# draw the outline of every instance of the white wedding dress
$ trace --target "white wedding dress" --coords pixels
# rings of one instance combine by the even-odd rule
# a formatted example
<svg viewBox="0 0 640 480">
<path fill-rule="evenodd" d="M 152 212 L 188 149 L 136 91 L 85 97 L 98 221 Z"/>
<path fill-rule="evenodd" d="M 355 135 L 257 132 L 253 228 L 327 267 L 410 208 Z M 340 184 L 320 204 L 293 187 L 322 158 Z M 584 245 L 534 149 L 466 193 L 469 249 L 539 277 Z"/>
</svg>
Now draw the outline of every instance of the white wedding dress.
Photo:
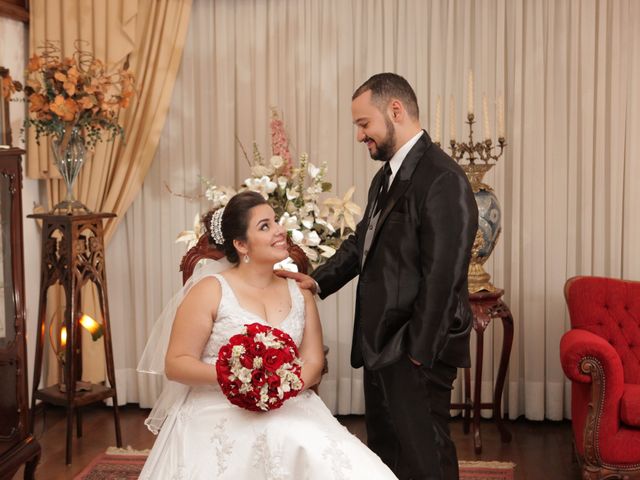
<svg viewBox="0 0 640 480">
<path fill-rule="evenodd" d="M 139 478 L 146 480 L 195 480 L 199 479 L 268 480 L 328 480 L 333 479 L 356 480 L 396 479 L 394 475 L 380 459 L 335 419 L 319 397 L 313 391 L 307 390 L 285 402 L 281 408 L 268 412 L 250 412 L 231 404 L 217 386 L 191 387 L 182 400 L 169 409 L 158 437 Z M 221 275 L 215 275 L 222 287 L 222 296 L 211 334 L 202 356 L 204 362 L 215 365 L 218 349 L 246 324 L 265 321 L 240 306 L 230 286 Z M 294 280 L 288 280 L 292 307 L 288 315 L 278 328 L 287 332 L 299 346 L 303 336 L 305 321 L 304 298 Z"/>
</svg>

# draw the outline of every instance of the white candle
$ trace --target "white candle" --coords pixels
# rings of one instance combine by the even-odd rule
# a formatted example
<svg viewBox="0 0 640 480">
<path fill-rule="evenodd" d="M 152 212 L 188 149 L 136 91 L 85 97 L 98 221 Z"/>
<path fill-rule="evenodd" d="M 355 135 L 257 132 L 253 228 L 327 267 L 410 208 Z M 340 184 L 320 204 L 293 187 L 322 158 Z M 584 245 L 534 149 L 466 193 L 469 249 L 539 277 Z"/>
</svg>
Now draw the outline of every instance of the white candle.
<svg viewBox="0 0 640 480">
<path fill-rule="evenodd" d="M 487 139 L 491 139 L 491 135 L 489 119 L 489 115 L 488 102 L 486 93 L 485 93 L 482 100 L 483 116 L 484 138 Z"/>
<path fill-rule="evenodd" d="M 473 114 L 474 112 L 473 85 L 473 74 L 472 70 L 469 70 L 468 83 L 468 114 Z"/>
<path fill-rule="evenodd" d="M 456 130 L 455 107 L 455 100 L 453 95 L 451 95 L 450 100 L 450 140 L 455 140 L 456 136 Z"/>
<path fill-rule="evenodd" d="M 505 138 L 505 134 L 504 113 L 504 100 L 501 94 L 498 98 L 498 107 L 497 105 L 498 115 L 498 138 Z"/>
<path fill-rule="evenodd" d="M 438 95 L 436 101 L 435 118 L 435 125 L 434 138 L 434 142 L 441 143 L 441 99 Z"/>
</svg>

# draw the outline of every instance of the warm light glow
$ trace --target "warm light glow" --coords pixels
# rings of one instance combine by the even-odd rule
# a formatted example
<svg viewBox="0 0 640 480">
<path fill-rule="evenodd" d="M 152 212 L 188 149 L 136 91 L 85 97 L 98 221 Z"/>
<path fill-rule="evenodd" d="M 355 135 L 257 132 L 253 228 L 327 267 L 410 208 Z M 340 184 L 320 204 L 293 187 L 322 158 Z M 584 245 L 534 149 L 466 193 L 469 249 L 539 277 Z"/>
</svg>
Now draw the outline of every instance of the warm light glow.
<svg viewBox="0 0 640 480">
<path fill-rule="evenodd" d="M 95 341 L 101 337 L 103 333 L 102 325 L 89 316 L 84 314 L 79 321 L 84 328 L 91 333 L 93 341 Z"/>
<path fill-rule="evenodd" d="M 65 326 L 62 326 L 60 333 L 60 347 L 63 348 L 66 346 L 67 340 L 67 330 Z"/>
</svg>

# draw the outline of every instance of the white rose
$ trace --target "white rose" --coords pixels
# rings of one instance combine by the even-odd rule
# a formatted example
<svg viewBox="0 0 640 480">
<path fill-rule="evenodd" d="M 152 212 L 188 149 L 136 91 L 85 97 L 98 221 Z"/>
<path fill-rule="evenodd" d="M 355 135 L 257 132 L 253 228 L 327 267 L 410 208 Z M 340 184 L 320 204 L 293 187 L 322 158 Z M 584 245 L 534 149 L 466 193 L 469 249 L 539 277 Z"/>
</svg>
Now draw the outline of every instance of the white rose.
<svg viewBox="0 0 640 480">
<path fill-rule="evenodd" d="M 270 163 L 273 168 L 278 169 L 283 166 L 284 162 L 284 160 L 281 156 L 277 155 L 276 156 L 272 156 L 270 160 Z"/>
</svg>

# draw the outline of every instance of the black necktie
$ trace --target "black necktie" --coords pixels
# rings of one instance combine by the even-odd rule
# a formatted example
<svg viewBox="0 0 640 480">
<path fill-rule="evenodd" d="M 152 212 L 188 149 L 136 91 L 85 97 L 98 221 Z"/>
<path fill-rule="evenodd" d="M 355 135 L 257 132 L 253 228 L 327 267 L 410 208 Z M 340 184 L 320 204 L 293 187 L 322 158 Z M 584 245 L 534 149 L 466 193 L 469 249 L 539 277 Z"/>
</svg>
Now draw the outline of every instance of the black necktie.
<svg viewBox="0 0 640 480">
<path fill-rule="evenodd" d="M 384 208 L 386 201 L 387 195 L 389 188 L 389 181 L 392 173 L 391 168 L 388 161 L 384 163 L 383 172 L 383 177 L 381 182 L 381 186 L 376 200 L 376 206 L 374 211 L 374 215 Z"/>
</svg>

